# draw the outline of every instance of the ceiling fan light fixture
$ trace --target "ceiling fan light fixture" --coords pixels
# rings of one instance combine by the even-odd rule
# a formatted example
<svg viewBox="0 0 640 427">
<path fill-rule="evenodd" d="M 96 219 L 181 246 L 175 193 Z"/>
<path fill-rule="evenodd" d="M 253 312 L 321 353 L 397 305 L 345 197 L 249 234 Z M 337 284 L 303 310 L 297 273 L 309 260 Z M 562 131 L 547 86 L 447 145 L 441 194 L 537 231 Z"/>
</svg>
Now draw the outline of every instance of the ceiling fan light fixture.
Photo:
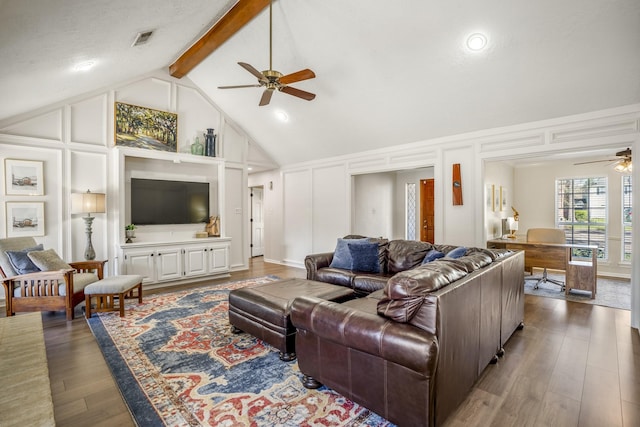
<svg viewBox="0 0 640 427">
<path fill-rule="evenodd" d="M 632 172 L 632 161 L 629 159 L 623 159 L 614 166 L 614 170 L 621 173 L 630 172 Z"/>
<path fill-rule="evenodd" d="M 475 33 L 470 35 L 467 39 L 466 44 L 469 49 L 473 51 L 481 51 L 486 47 L 487 43 L 487 38 L 484 34 L 480 33 Z"/>
</svg>

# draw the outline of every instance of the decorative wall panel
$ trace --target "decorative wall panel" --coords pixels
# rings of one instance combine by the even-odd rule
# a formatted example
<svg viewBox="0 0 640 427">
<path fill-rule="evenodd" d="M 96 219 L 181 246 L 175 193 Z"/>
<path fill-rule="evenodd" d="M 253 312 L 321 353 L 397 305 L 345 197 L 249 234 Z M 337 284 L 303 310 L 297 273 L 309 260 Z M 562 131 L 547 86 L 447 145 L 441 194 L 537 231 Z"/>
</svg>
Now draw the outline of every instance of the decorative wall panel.
<svg viewBox="0 0 640 427">
<path fill-rule="evenodd" d="M 55 110 L 20 121 L 10 125 L 0 130 L 0 133 L 17 136 L 38 139 L 44 139 L 62 143 L 62 109 L 60 108 Z"/>
<path fill-rule="evenodd" d="M 107 107 L 108 96 L 107 93 L 79 102 L 70 105 L 71 120 L 70 127 L 70 142 L 74 142 L 95 145 L 107 146 Z"/>
</svg>

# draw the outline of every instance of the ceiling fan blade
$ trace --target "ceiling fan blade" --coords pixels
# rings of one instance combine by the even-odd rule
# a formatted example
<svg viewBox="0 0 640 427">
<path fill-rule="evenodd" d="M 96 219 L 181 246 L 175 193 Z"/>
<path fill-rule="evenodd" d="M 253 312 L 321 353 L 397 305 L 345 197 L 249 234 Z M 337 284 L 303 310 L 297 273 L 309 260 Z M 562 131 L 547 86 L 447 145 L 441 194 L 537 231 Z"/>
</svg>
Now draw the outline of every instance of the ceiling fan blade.
<svg viewBox="0 0 640 427">
<path fill-rule="evenodd" d="M 243 88 L 256 87 L 260 87 L 263 85 L 257 84 L 253 84 L 251 85 L 241 85 L 223 86 L 219 86 L 218 89 L 228 89 Z"/>
<path fill-rule="evenodd" d="M 314 99 L 316 95 L 312 93 L 308 92 L 288 86 L 285 86 L 280 89 L 282 92 L 310 101 Z"/>
<path fill-rule="evenodd" d="M 255 76 L 260 81 L 266 81 L 266 79 L 264 75 L 259 71 L 249 64 L 247 63 L 242 62 L 238 62 L 238 64 Z"/>
<path fill-rule="evenodd" d="M 281 77 L 280 76 L 279 82 L 285 85 L 304 80 L 311 79 L 316 77 L 315 73 L 309 69 L 304 69 Z"/>
<path fill-rule="evenodd" d="M 265 91 L 264 91 L 260 101 L 259 106 L 263 106 L 268 105 L 270 101 L 274 91 L 273 89 L 265 89 Z"/>
<path fill-rule="evenodd" d="M 607 160 L 602 160 L 590 161 L 584 162 L 574 163 L 574 165 L 579 165 L 596 163 L 605 162 L 615 162 L 621 160 L 619 159 L 605 159 Z"/>
</svg>

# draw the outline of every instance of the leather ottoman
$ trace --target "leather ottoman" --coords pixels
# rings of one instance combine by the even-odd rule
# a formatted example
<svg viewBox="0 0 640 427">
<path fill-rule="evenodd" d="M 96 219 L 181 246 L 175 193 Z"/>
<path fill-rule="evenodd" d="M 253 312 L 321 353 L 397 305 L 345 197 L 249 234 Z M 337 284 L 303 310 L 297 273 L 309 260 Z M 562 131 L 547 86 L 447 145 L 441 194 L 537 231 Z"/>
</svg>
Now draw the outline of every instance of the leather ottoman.
<svg viewBox="0 0 640 427">
<path fill-rule="evenodd" d="M 299 296 L 311 296 L 329 301 L 342 302 L 353 298 L 355 294 L 351 288 L 298 278 L 281 280 L 262 285 L 232 290 L 229 295 L 229 318 L 233 333 L 246 332 L 260 339 L 276 348 L 280 351 L 280 360 L 289 361 L 295 360 L 295 336 L 296 330 L 290 319 L 290 310 L 293 300 Z"/>
</svg>

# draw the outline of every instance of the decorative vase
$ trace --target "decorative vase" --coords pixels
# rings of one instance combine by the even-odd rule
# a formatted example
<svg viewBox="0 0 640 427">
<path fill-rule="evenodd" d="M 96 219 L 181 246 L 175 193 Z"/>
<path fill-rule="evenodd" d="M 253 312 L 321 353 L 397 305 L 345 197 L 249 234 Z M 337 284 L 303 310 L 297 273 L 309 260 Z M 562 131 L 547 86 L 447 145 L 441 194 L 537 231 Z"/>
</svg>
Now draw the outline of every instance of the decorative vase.
<svg viewBox="0 0 640 427">
<path fill-rule="evenodd" d="M 212 128 L 208 128 L 206 134 L 204 134 L 205 140 L 205 154 L 206 156 L 215 157 L 216 155 L 216 145 L 215 147 L 216 136 L 214 133 L 214 129 Z"/>
<path fill-rule="evenodd" d="M 195 155 L 203 155 L 205 150 L 205 147 L 200 143 L 199 138 L 200 137 L 195 137 L 195 141 L 191 146 L 191 153 Z"/>
<path fill-rule="evenodd" d="M 125 235 L 127 239 L 125 243 L 132 243 L 132 241 L 131 239 L 135 238 L 135 230 L 125 230 Z"/>
</svg>

